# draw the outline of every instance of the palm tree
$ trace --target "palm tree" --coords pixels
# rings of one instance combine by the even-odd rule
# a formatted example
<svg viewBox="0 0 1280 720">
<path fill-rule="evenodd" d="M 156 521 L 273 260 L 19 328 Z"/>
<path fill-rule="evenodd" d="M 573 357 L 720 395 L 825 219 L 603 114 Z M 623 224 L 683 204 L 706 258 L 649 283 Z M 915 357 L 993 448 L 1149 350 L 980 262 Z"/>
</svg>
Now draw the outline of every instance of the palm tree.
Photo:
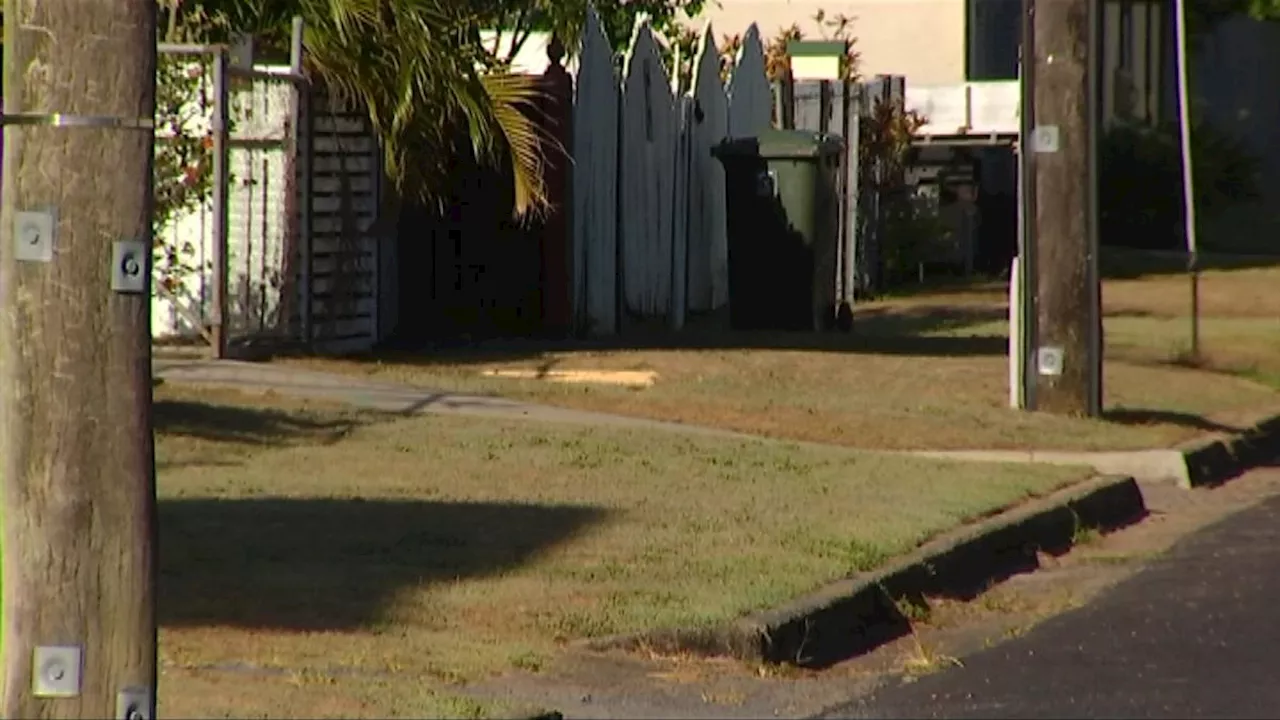
<svg viewBox="0 0 1280 720">
<path fill-rule="evenodd" d="M 306 23 L 305 42 L 309 64 L 328 88 L 364 107 L 382 149 L 385 171 L 401 197 L 431 201 L 441 196 L 457 153 L 472 153 L 479 162 L 511 168 L 516 216 L 532 215 L 546 208 L 548 199 L 542 176 L 544 156 L 559 150 L 535 120 L 539 88 L 531 77 L 508 74 L 479 41 L 480 17 L 464 0 L 182 0 L 163 10 L 198 13 L 221 19 L 219 26 L 279 40 L 286 36 L 291 16 L 301 15 Z"/>
<path fill-rule="evenodd" d="M 454 153 L 470 151 L 480 162 L 501 163 L 508 159 L 515 191 L 515 212 L 522 215 L 542 209 L 548 201 L 541 174 L 547 138 L 534 119 L 538 90 L 531 77 L 507 74 L 478 40 L 479 18 L 470 11 L 467 3 L 450 0 L 300 0 L 302 14 L 307 23 L 306 44 L 311 62 L 331 88 L 362 103 L 383 145 L 386 172 L 404 194 L 413 193 L 428 197 L 447 180 Z M 470 147 L 457 147 L 457 137 L 466 136 Z"/>
</svg>

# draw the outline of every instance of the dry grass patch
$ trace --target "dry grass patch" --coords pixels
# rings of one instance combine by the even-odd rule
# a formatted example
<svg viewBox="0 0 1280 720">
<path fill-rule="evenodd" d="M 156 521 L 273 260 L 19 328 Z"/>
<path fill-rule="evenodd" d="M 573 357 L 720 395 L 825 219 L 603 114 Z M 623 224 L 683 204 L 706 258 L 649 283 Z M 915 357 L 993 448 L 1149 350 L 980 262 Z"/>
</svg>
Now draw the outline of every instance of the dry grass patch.
<svg viewBox="0 0 1280 720">
<path fill-rule="evenodd" d="M 189 412 L 158 433 L 160 473 L 162 657 L 171 671 L 200 675 L 203 688 L 230 681 L 197 669 L 238 663 L 263 671 L 209 707 L 312 717 L 311 704 L 287 702 L 290 677 L 316 682 L 328 694 L 352 687 L 340 706 L 345 715 L 378 715 L 387 707 L 414 708 L 426 700 L 383 698 L 360 684 L 382 672 L 399 676 L 384 692 L 417 693 L 515 668 L 537 671 L 566 640 L 662 627 L 713 623 L 777 603 L 853 571 L 868 569 L 948 528 L 1082 478 L 1082 471 L 1066 468 L 957 464 L 756 442 L 729 441 L 672 434 L 442 417 L 387 418 L 297 403 L 267 407 L 261 399 L 177 390 Z M 273 445 L 255 442 L 222 420 L 237 417 L 255 428 L 264 414 L 274 427 L 306 428 Z M 170 706 L 189 716 L 183 686 L 175 683 Z M 237 700 L 259 688 L 278 697 Z M 211 417 L 220 419 L 216 428 L 198 427 Z"/>
<path fill-rule="evenodd" d="M 407 356 L 287 360 L 313 368 L 451 391 L 498 394 L 560 406 L 719 427 L 759 435 L 878 449 L 1050 448 L 1084 450 L 1120 450 L 1170 446 L 1208 432 L 1240 430 L 1264 412 L 1280 410 L 1274 388 L 1254 381 L 1272 378 L 1280 388 L 1280 289 L 1280 269 L 1206 271 L 1202 283 L 1204 356 L 1191 364 L 1185 358 L 1187 285 L 1186 277 L 1165 275 L 1105 281 L 1107 363 L 1103 379 L 1108 421 L 1045 416 L 1008 411 L 1006 286 L 994 284 L 918 293 L 860 306 L 854 335 L 794 335 L 687 330 L 677 337 L 637 335 L 626 340 L 632 347 L 582 344 L 558 349 L 516 344 Z M 659 375 L 655 386 L 644 389 L 574 386 L 537 380 L 484 377 L 481 372 L 497 368 L 545 372 L 571 370 L 649 370 Z"/>
<path fill-rule="evenodd" d="M 1280 389 L 1280 259 L 1275 266 L 1256 266 L 1226 267 L 1202 271 L 1199 283 L 1201 357 L 1190 358 L 1190 278 L 1183 272 L 1175 272 L 1169 267 L 1175 261 L 1153 259 L 1140 253 L 1123 256 L 1130 276 L 1105 280 L 1103 287 L 1104 323 L 1107 358 L 1118 366 L 1198 369 L 1255 381 Z M 1004 285 L 988 284 L 973 287 L 914 294 L 873 305 L 878 313 L 893 317 L 956 315 L 981 311 L 1004 313 L 1007 289 Z M 945 330 L 950 333 L 1007 335 L 1007 324 L 1002 316 Z M 1114 406 L 1149 401 L 1142 391 L 1130 392 L 1131 382 L 1107 388 Z M 1221 395 L 1227 383 L 1210 375 L 1201 375 L 1200 385 L 1211 395 Z M 1230 406 L 1230 400 L 1190 396 L 1189 406 Z M 1196 388 L 1164 388 L 1164 396 L 1180 400 Z M 1136 266 L 1153 271 L 1149 274 L 1136 274 Z"/>
<path fill-rule="evenodd" d="M 479 701 L 435 688 L 413 677 L 378 677 L 334 676 L 311 672 L 286 672 L 264 673 L 170 667 L 161 670 L 158 694 L 160 716 L 178 718 L 444 718 L 467 720 L 512 716 L 513 712 L 505 704 Z"/>
<path fill-rule="evenodd" d="M 1184 276 L 1164 275 L 1117 282 L 1104 295 L 1107 312 L 1108 349 L 1117 357 L 1145 364 L 1179 364 L 1251 379 L 1280 389 L 1280 266 L 1229 270 L 1211 270 L 1202 274 L 1200 285 L 1201 331 L 1201 353 L 1199 357 L 1190 357 L 1190 281 Z"/>
</svg>

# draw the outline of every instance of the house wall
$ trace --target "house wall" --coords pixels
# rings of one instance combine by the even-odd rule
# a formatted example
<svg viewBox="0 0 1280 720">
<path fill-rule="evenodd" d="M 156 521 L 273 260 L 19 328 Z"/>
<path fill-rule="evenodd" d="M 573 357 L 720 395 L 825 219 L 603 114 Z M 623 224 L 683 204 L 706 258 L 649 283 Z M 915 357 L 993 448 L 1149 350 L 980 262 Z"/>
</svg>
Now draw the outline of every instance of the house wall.
<svg viewBox="0 0 1280 720">
<path fill-rule="evenodd" d="M 720 8 L 709 2 L 700 17 L 690 24 L 699 27 L 709 19 L 717 37 L 740 32 L 754 21 L 766 42 L 784 28 L 797 23 L 807 37 L 818 38 L 828 31 L 813 19 L 818 10 L 824 10 L 828 19 L 842 14 L 853 18 L 852 30 L 861 59 L 860 72 L 865 78 L 880 74 L 904 75 L 912 85 L 945 85 L 964 82 L 966 66 L 965 32 L 967 7 L 966 0 L 720 0 Z"/>
<path fill-rule="evenodd" d="M 953 85 L 969 80 L 1016 80 L 1022 0 L 721 0 L 719 8 L 709 5 L 692 25 L 711 20 L 718 34 L 756 22 L 766 40 L 794 22 L 809 36 L 821 36 L 825 30 L 812 18 L 819 9 L 825 10 L 828 18 L 841 14 L 853 17 L 853 32 L 861 59 L 861 74 L 866 77 L 882 74 L 904 75 L 911 86 Z M 1103 4 L 1104 81 L 1105 117 L 1155 118 L 1161 106 L 1160 59 L 1165 53 L 1166 17 L 1163 0 L 1106 0 Z"/>
</svg>

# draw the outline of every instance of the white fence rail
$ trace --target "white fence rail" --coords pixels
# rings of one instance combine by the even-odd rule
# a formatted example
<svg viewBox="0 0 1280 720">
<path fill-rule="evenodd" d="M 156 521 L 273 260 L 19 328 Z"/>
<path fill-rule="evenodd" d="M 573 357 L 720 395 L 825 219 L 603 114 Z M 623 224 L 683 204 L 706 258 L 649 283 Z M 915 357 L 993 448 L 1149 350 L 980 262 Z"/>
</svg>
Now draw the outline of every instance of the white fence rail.
<svg viewBox="0 0 1280 720">
<path fill-rule="evenodd" d="M 925 138 L 973 135 L 992 135 L 1009 136 L 1018 134 L 1020 125 L 1020 90 L 1018 81 L 998 81 L 970 82 L 955 85 L 907 87 L 905 91 L 905 108 L 921 113 L 927 120 L 917 133 Z"/>
</svg>

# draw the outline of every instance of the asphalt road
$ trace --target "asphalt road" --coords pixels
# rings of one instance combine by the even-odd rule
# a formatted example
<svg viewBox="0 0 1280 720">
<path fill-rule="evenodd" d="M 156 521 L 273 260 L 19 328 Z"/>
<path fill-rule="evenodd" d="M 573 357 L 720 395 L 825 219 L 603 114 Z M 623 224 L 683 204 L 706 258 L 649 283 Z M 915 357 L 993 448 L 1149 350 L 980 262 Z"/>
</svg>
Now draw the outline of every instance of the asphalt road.
<svg viewBox="0 0 1280 720">
<path fill-rule="evenodd" d="M 1280 498 L 1274 498 L 1183 539 L 1166 554 L 1086 606 L 1047 621 L 1025 635 L 964 659 L 964 666 L 891 687 L 822 714 L 825 718 L 1187 718 L 1232 717 L 1280 718 Z"/>
</svg>

